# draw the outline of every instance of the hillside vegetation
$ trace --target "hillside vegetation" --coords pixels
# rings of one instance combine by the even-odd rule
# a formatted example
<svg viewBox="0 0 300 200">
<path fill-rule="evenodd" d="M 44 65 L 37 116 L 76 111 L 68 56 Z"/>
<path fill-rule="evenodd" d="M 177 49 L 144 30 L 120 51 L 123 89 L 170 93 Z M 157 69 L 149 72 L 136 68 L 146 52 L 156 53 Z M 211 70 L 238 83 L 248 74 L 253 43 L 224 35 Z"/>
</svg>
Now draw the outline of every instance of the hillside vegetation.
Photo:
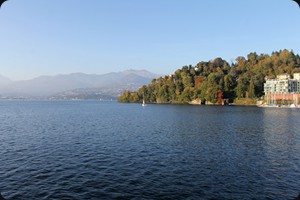
<svg viewBox="0 0 300 200">
<path fill-rule="evenodd" d="M 196 99 L 201 99 L 201 102 L 209 102 L 213 104 L 217 104 L 223 99 L 228 99 L 230 103 L 243 98 L 254 99 L 263 95 L 263 85 L 266 77 L 273 78 L 277 75 L 286 73 L 292 75 L 293 73 L 300 72 L 300 56 L 288 50 L 280 50 L 269 55 L 265 54 L 258 55 L 254 52 L 247 55 L 247 58 L 243 57 L 236 58 L 236 62 L 230 64 L 221 58 L 217 58 L 207 62 L 200 62 L 195 66 L 184 66 L 180 69 L 176 70 L 174 74 L 156 79 L 153 79 L 149 85 L 145 85 L 135 92 L 127 90 L 123 94 L 119 99 L 119 102 L 140 102 L 144 99 L 147 103 L 188 103 Z"/>
</svg>

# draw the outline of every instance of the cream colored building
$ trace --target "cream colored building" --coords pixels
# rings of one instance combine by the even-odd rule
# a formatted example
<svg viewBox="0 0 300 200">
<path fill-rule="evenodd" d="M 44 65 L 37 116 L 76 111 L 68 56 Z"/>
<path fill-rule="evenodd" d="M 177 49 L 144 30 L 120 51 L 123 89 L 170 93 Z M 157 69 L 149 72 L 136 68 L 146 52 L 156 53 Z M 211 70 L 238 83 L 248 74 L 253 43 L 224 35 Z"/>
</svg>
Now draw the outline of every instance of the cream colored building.
<svg viewBox="0 0 300 200">
<path fill-rule="evenodd" d="M 295 73 L 294 75 L 294 79 L 290 79 L 290 76 L 286 74 L 280 75 L 277 76 L 276 79 L 268 79 L 264 85 L 264 90 L 265 94 L 285 94 L 296 93 L 300 93 L 300 73 Z"/>
<path fill-rule="evenodd" d="M 293 75 L 293 79 L 298 80 L 300 80 L 300 73 L 294 73 Z"/>
<path fill-rule="evenodd" d="M 280 74 L 282 75 L 277 75 L 277 79 L 281 80 L 290 79 L 290 75 L 286 74 Z"/>
</svg>

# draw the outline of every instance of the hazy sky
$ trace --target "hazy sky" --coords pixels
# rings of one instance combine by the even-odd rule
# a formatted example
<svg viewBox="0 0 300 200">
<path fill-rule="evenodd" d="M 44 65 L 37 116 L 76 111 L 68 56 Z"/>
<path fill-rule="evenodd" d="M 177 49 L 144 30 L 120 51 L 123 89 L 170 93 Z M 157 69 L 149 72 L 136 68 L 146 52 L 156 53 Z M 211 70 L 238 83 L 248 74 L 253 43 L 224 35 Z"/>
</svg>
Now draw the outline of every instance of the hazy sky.
<svg viewBox="0 0 300 200">
<path fill-rule="evenodd" d="M 294 50 L 295 53 L 300 54 L 300 9 L 296 3 L 290 0 L 141 0 L 10 0 L 3 4 L 0 10 L 0 74 L 14 80 L 27 79 L 42 75 L 51 75 L 81 72 L 92 74 L 100 74 L 121 71 L 127 69 L 146 69 L 152 72 L 162 74 L 168 74 L 185 65 L 194 65 L 201 61 L 207 61 L 220 56 L 230 62 L 238 56 L 246 56 L 249 52 L 268 53 L 282 49 Z"/>
</svg>

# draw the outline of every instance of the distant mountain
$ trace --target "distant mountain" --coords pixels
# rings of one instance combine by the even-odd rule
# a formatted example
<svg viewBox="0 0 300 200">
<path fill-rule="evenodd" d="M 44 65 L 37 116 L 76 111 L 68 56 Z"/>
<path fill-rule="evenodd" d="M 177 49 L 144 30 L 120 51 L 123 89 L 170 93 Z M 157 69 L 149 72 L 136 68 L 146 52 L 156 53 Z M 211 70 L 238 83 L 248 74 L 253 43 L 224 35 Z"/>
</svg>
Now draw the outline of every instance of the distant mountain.
<svg viewBox="0 0 300 200">
<path fill-rule="evenodd" d="M 159 75 L 143 70 L 129 70 L 121 72 L 116 72 L 100 75 L 92 74 L 76 73 L 64 75 L 48 76 L 41 76 L 30 80 L 18 81 L 10 81 L 4 78 L 0 77 L 0 95 L 5 96 L 42 97 L 69 98 L 76 98 L 79 96 L 88 98 L 89 97 L 101 98 L 101 94 L 108 98 L 115 98 L 125 90 L 129 89 L 134 91 L 143 85 L 149 84 L 152 79 L 158 77 Z"/>
<path fill-rule="evenodd" d="M 161 75 L 154 74 L 146 70 L 134 70 L 130 69 L 132 70 L 127 70 L 120 73 L 122 73 L 126 75 L 131 75 L 135 74 L 135 75 L 143 77 L 152 79 L 159 76 L 163 76 Z"/>
<path fill-rule="evenodd" d="M 6 85 L 12 83 L 12 81 L 8 78 L 0 75 L 0 87 L 4 85 Z"/>
</svg>

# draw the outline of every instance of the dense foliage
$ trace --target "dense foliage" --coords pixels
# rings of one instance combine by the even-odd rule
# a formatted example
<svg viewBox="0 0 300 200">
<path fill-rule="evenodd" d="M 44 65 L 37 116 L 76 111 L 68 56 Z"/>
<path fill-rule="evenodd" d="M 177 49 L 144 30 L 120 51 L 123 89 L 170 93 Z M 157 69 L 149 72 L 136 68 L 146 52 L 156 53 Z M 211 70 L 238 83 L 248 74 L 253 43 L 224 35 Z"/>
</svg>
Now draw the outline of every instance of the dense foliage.
<svg viewBox="0 0 300 200">
<path fill-rule="evenodd" d="M 153 80 L 148 86 L 141 87 L 137 92 L 125 91 L 123 95 L 119 98 L 119 102 L 140 102 L 144 99 L 148 103 L 186 103 L 196 99 L 201 99 L 202 102 L 207 102 L 216 103 L 222 99 L 228 99 L 232 103 L 235 99 L 244 98 L 255 98 L 263 96 L 263 85 L 266 77 L 274 78 L 279 74 L 292 74 L 296 72 L 300 72 L 300 56 L 293 53 L 294 51 L 282 50 L 278 52 L 274 52 L 270 55 L 264 54 L 258 55 L 254 52 L 247 55 L 247 58 L 243 57 L 238 57 L 235 63 L 230 64 L 221 58 L 217 58 L 208 62 L 201 62 L 194 66 L 184 66 L 180 69 L 176 70 L 174 74 Z"/>
</svg>

